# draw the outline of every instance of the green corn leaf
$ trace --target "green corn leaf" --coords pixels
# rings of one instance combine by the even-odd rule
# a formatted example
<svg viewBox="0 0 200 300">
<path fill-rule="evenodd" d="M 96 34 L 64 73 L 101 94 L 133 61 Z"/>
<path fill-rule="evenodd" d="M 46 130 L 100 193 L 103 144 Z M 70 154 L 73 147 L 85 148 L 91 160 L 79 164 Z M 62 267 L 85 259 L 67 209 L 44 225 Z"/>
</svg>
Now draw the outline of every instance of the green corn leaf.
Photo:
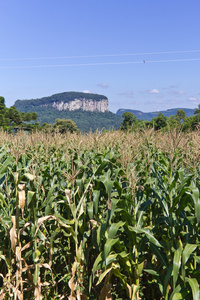
<svg viewBox="0 0 200 300">
<path fill-rule="evenodd" d="M 175 252 L 173 262 L 173 287 L 175 290 L 177 280 L 179 275 L 179 271 L 181 263 L 181 260 L 182 250 L 180 246 Z"/>
<path fill-rule="evenodd" d="M 117 277 L 121 279 L 123 283 L 123 285 L 126 285 L 127 281 L 127 277 L 125 275 L 124 276 L 122 272 L 120 272 L 120 268 L 113 268 L 112 273 Z"/>
<path fill-rule="evenodd" d="M 106 265 L 107 266 L 113 262 L 114 261 L 115 261 L 118 255 L 119 254 L 111 254 L 107 256 L 106 259 L 105 263 Z"/>
<path fill-rule="evenodd" d="M 37 264 L 35 264 L 35 270 L 33 278 L 33 282 L 35 286 L 36 285 L 38 284 L 39 270 L 39 265 Z"/>
<path fill-rule="evenodd" d="M 137 227 L 140 228 L 141 228 L 143 223 L 143 216 L 144 214 L 147 210 L 152 204 L 152 201 L 150 200 L 148 200 L 146 201 L 141 204 L 140 203 L 138 216 Z"/>
<path fill-rule="evenodd" d="M 87 207 L 88 215 L 90 219 L 93 219 L 93 202 L 89 202 L 88 204 L 87 202 Z"/>
<path fill-rule="evenodd" d="M 111 202 L 111 210 L 110 219 L 111 221 L 116 211 L 117 203 L 118 205 L 119 200 L 115 199 L 112 199 Z M 111 195 L 112 197 L 113 192 Z"/>
<path fill-rule="evenodd" d="M 10 163 L 12 162 L 13 158 L 12 156 L 8 156 L 4 162 L 3 163 L 1 167 L 0 168 L 0 180 L 4 175 L 4 174 L 6 171 Z"/>
<path fill-rule="evenodd" d="M 76 216 L 78 217 L 73 217 L 78 220 L 80 217 L 84 212 L 83 205 L 84 207 L 84 202 L 86 201 L 86 197 L 85 196 L 88 191 L 90 185 L 93 177 L 92 177 L 88 183 L 86 187 L 82 196 L 81 195 L 81 199 L 80 199 L 75 211 L 75 216 Z"/>
<path fill-rule="evenodd" d="M 103 259 L 103 252 L 101 252 L 97 257 L 93 265 L 93 269 L 92 267 L 93 276 L 96 272 L 96 271 L 100 269 Z"/>
<path fill-rule="evenodd" d="M 94 176 L 99 176 L 97 175 L 101 174 L 102 171 L 106 166 L 109 162 L 108 160 L 104 160 L 101 164 L 97 169 L 94 174 L 96 175 Z"/>
<path fill-rule="evenodd" d="M 195 261 L 200 264 L 200 256 L 194 256 Z"/>
<path fill-rule="evenodd" d="M 27 196 L 27 205 L 29 206 L 33 200 L 35 194 L 36 193 L 32 191 L 28 191 Z"/>
<path fill-rule="evenodd" d="M 172 299 L 172 300 L 176 300 L 185 299 L 183 298 L 181 293 L 175 293 Z"/>
<path fill-rule="evenodd" d="M 192 290 L 193 298 L 193 300 L 199 300 L 200 298 L 200 293 L 199 286 L 198 282 L 196 278 L 187 278 L 186 276 L 186 280 L 189 284 Z"/>
<path fill-rule="evenodd" d="M 149 240 L 149 241 L 159 247 L 163 247 L 157 240 L 151 232 L 147 229 L 143 229 L 135 227 L 129 226 L 128 226 L 130 230 L 131 230 L 137 233 L 145 234 L 146 236 Z"/>
<path fill-rule="evenodd" d="M 100 284 L 106 275 L 110 272 L 111 272 L 111 271 L 113 268 L 113 266 L 111 267 L 110 268 L 106 270 L 102 273 L 101 274 L 99 277 L 98 281 L 96 285 Z"/>
<path fill-rule="evenodd" d="M 112 188 L 114 183 L 115 182 L 111 180 L 110 177 L 110 171 L 107 171 L 104 176 L 102 181 L 106 189 L 106 191 L 108 194 L 109 199 L 112 198 L 110 197 Z"/>
<path fill-rule="evenodd" d="M 108 238 L 112 239 L 115 238 L 117 232 L 119 228 L 123 226 L 125 223 L 125 222 L 120 221 L 117 223 L 113 223 L 110 227 L 108 231 Z"/>
<path fill-rule="evenodd" d="M 95 216 L 98 212 L 98 202 L 99 204 L 100 191 L 98 190 L 94 190 L 93 192 L 93 196 L 94 210 Z"/>
<path fill-rule="evenodd" d="M 164 292 L 163 292 L 166 300 L 166 296 L 168 300 L 168 286 L 169 280 L 171 277 L 172 272 L 173 268 L 173 265 L 171 264 L 167 271 L 167 273 L 164 279 Z"/>
<path fill-rule="evenodd" d="M 144 271 L 152 275 L 156 276 L 160 276 L 160 275 L 157 271 L 149 269 L 144 269 Z"/>
<path fill-rule="evenodd" d="M 138 275 L 139 277 L 142 273 L 144 266 L 144 260 L 142 263 L 138 264 L 137 272 L 138 270 Z"/>
<path fill-rule="evenodd" d="M 152 243 L 151 242 L 150 248 L 152 251 L 157 257 L 161 262 L 162 260 L 162 264 L 167 268 L 168 268 L 168 264 L 166 255 L 164 251 L 162 251 L 156 246 Z"/>
<path fill-rule="evenodd" d="M 187 262 L 190 256 L 194 251 L 197 247 L 197 245 L 191 244 L 187 244 L 184 249 L 183 251 L 182 258 L 183 265 L 185 265 Z"/>
<path fill-rule="evenodd" d="M 112 239 L 108 238 L 104 246 L 104 256 L 105 260 L 107 256 L 108 256 L 113 245 L 117 243 L 119 240 L 119 238 L 115 239 Z"/>
<path fill-rule="evenodd" d="M 181 291 L 181 285 L 179 284 L 173 291 L 169 299 L 170 300 L 172 300 L 175 295 Z M 167 297 L 166 299 L 168 299 Z"/>
<path fill-rule="evenodd" d="M 195 213 L 197 220 L 198 224 L 200 224 L 200 202 L 199 193 L 199 189 L 197 187 L 193 187 L 191 188 L 192 192 L 192 195 L 191 195 L 193 199 L 195 206 Z"/>
</svg>

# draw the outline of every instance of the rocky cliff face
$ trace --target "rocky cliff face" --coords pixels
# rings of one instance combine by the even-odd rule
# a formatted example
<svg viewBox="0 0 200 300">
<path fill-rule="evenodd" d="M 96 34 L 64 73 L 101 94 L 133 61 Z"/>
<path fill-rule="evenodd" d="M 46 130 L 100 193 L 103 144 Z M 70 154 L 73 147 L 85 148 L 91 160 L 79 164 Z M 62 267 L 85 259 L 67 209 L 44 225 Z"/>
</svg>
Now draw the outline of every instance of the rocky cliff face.
<svg viewBox="0 0 200 300">
<path fill-rule="evenodd" d="M 29 112 L 34 111 L 38 112 L 42 107 L 45 108 L 45 107 L 49 109 L 61 111 L 74 111 L 79 110 L 91 112 L 109 112 L 108 102 L 108 98 L 106 96 L 97 94 L 78 92 L 71 92 L 66 92 L 52 95 L 52 96 L 28 100 L 17 100 L 14 105 L 19 111 Z"/>
<path fill-rule="evenodd" d="M 54 101 L 52 105 L 52 107 L 60 111 L 64 110 L 75 111 L 73 110 L 78 110 L 80 109 L 84 111 L 99 112 L 104 112 L 109 111 L 108 105 L 108 101 L 107 99 L 103 99 L 98 101 L 92 99 L 88 99 L 82 98 L 80 99 L 75 99 L 71 101 L 67 102 L 60 101 Z"/>
</svg>

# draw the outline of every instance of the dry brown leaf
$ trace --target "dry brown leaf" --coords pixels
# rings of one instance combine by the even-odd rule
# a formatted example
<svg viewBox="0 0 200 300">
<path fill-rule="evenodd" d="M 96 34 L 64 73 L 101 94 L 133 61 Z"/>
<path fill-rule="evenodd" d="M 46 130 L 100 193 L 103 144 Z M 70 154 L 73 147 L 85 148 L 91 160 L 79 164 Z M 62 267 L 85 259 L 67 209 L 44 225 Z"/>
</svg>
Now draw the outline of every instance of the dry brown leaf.
<svg viewBox="0 0 200 300">
<path fill-rule="evenodd" d="M 132 296 L 132 290 L 131 286 L 127 283 L 127 286 L 129 294 L 129 297 L 131 300 Z"/>
<path fill-rule="evenodd" d="M 54 216 L 52 215 L 49 215 L 42 217 L 38 219 L 37 225 L 38 227 L 45 221 L 49 219 L 53 219 L 56 220 L 58 219 Z"/>
<path fill-rule="evenodd" d="M 77 267 L 77 262 L 75 261 L 72 266 L 72 276 L 68 283 L 69 286 L 71 291 L 70 296 L 74 297 L 75 296 L 75 292 L 74 294 L 77 285 L 74 281 L 76 271 Z"/>
<path fill-rule="evenodd" d="M 20 191 L 25 190 L 25 184 L 18 184 L 18 187 Z"/>
<path fill-rule="evenodd" d="M 110 278 L 110 273 L 108 274 L 107 275 L 105 279 L 103 288 L 102 288 L 100 293 L 99 300 L 112 300 L 112 296 L 111 291 L 112 286 L 109 282 Z"/>
<path fill-rule="evenodd" d="M 35 288 L 34 294 L 35 300 L 42 300 L 41 287 L 40 277 L 38 277 L 38 282 L 36 287 Z"/>
<path fill-rule="evenodd" d="M 33 283 L 33 277 L 31 271 L 30 273 L 30 269 L 34 268 L 34 265 L 28 265 L 24 259 L 23 261 L 26 266 L 26 267 L 22 269 L 22 272 L 27 271 L 29 281 L 32 283 Z"/>
<path fill-rule="evenodd" d="M 10 235 L 11 245 L 12 250 L 15 254 L 15 252 L 17 241 L 16 225 L 16 218 L 15 216 L 11 216 L 11 219 L 13 226 L 10 231 Z"/>
<path fill-rule="evenodd" d="M 41 224 L 45 221 L 51 219 L 56 220 L 58 219 L 54 216 L 52 215 L 48 215 L 43 217 L 42 217 L 38 219 L 37 226 L 37 228 L 35 234 L 36 235 L 38 231 Z"/>
<path fill-rule="evenodd" d="M 21 252 L 25 250 L 30 247 L 31 243 L 32 245 L 32 240 L 31 242 L 29 242 L 25 245 L 22 247 Z"/>
<path fill-rule="evenodd" d="M 72 297 L 76 288 L 76 285 L 74 281 L 74 277 L 73 277 L 69 280 L 68 284 L 70 288 L 71 292 L 70 294 Z"/>
<path fill-rule="evenodd" d="M 67 198 L 69 205 L 70 207 L 71 205 L 71 190 L 69 189 L 65 189 L 65 194 Z"/>
<path fill-rule="evenodd" d="M 106 202 L 108 210 L 111 210 L 111 202 L 109 198 Z"/>
<path fill-rule="evenodd" d="M 77 300 L 76 297 L 70 295 L 68 298 L 70 300 Z"/>
<path fill-rule="evenodd" d="M 20 190 L 22 191 L 18 191 L 19 205 L 20 208 L 22 212 L 22 217 L 24 220 L 24 209 L 26 198 L 25 194 L 25 190 Z"/>
<path fill-rule="evenodd" d="M 21 235 L 26 228 L 26 227 L 31 226 L 32 222 L 30 221 L 26 223 L 23 227 L 23 228 L 20 229 L 19 234 Z"/>
<path fill-rule="evenodd" d="M 52 244 L 50 242 L 49 247 L 49 260 L 50 258 L 49 264 L 50 268 L 52 266 L 53 254 Z"/>
<path fill-rule="evenodd" d="M 103 288 L 102 288 L 99 296 L 99 300 L 112 300 L 111 288 L 111 284 L 104 284 Z"/>
<path fill-rule="evenodd" d="M 3 290 L 0 294 L 0 300 L 3 300 L 5 295 L 7 294 L 3 293 Z"/>
<path fill-rule="evenodd" d="M 81 300 L 88 300 L 88 299 L 87 295 L 83 294 L 81 294 Z"/>
<path fill-rule="evenodd" d="M 18 245 L 16 248 L 16 253 L 15 251 L 16 256 L 16 260 L 19 261 L 21 261 L 21 249 Z"/>
<path fill-rule="evenodd" d="M 39 264 L 40 269 L 42 267 L 49 269 L 51 272 L 52 270 L 49 264 L 47 263 L 42 263 L 44 264 Z"/>
<path fill-rule="evenodd" d="M 88 300 L 88 297 L 84 294 L 81 293 L 80 289 L 78 289 L 76 293 L 76 299 L 79 300 Z"/>
</svg>

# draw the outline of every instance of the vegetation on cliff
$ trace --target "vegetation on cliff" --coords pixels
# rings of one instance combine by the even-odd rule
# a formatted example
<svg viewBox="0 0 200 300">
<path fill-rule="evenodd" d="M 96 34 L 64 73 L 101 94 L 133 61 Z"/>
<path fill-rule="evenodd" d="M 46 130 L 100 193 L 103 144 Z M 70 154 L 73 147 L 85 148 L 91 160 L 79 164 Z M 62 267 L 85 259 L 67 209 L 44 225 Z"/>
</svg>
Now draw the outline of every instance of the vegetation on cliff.
<svg viewBox="0 0 200 300">
<path fill-rule="evenodd" d="M 101 101 L 102 99 L 106 99 L 107 101 L 107 97 L 103 95 L 87 93 L 79 92 L 63 92 L 65 93 L 61 93 L 55 94 L 51 96 L 28 100 L 17 100 L 14 105 L 19 111 L 24 110 L 22 111 L 28 112 L 34 108 L 34 112 L 35 111 L 35 107 L 40 106 L 52 105 L 55 102 L 62 102 L 67 103 L 65 102 L 70 102 L 76 99 L 84 99 L 88 100 L 91 99 L 95 101 Z"/>
<path fill-rule="evenodd" d="M 41 126 L 43 122 L 44 123 L 51 124 L 55 123 L 56 119 L 70 119 L 75 122 L 77 126 L 81 132 L 89 132 L 90 130 L 94 132 L 95 130 L 108 129 L 106 130 L 112 129 L 117 130 L 122 122 L 122 117 L 115 114 L 111 112 L 94 112 L 78 110 L 73 111 L 65 110 L 59 111 L 49 106 L 40 107 L 38 106 L 32 106 L 29 110 L 24 109 L 26 111 L 30 111 L 34 109 L 38 116 L 37 121 Z M 23 107 L 16 106 L 19 110 L 21 109 L 23 110 Z"/>
</svg>

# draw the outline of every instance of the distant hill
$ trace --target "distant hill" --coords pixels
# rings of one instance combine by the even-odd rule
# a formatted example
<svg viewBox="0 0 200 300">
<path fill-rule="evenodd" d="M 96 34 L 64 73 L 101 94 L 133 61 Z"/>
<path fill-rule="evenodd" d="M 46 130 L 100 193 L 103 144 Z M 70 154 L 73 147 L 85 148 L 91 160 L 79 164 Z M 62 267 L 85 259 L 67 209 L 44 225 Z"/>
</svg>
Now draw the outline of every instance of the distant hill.
<svg viewBox="0 0 200 300">
<path fill-rule="evenodd" d="M 141 120 L 145 120 L 150 121 L 156 116 L 160 113 L 162 113 L 166 116 L 169 117 L 172 115 L 176 115 L 177 110 L 181 109 L 185 111 L 187 117 L 194 115 L 194 110 L 196 109 L 182 108 L 173 108 L 175 109 L 170 109 L 161 111 L 151 112 L 146 113 L 138 110 L 124 109 L 119 109 L 116 113 L 116 115 L 121 116 L 125 112 L 130 112 L 139 119 Z"/>
<path fill-rule="evenodd" d="M 108 100 L 106 96 L 102 95 L 88 93 L 78 92 L 63 92 L 65 93 L 54 94 L 54 95 L 36 99 L 26 100 L 17 100 L 14 105 L 18 110 L 29 111 L 32 109 L 32 112 L 36 106 L 41 108 L 46 107 L 51 107 L 60 111 L 65 110 L 73 111 L 75 110 L 92 111 L 103 112 L 108 111 Z"/>
<path fill-rule="evenodd" d="M 65 92 L 63 93 L 55 94 L 51 96 L 38 99 L 24 100 L 17 100 L 14 105 L 19 112 L 35 112 L 39 115 L 37 120 L 40 124 L 44 123 L 53 124 L 57 118 L 64 119 L 70 119 L 74 121 L 82 132 L 89 132 L 90 130 L 94 131 L 98 129 L 118 129 L 121 123 L 123 118 L 113 113 L 109 112 L 108 104 L 108 100 L 106 96 L 102 95 L 88 93 L 72 92 Z"/>
</svg>

